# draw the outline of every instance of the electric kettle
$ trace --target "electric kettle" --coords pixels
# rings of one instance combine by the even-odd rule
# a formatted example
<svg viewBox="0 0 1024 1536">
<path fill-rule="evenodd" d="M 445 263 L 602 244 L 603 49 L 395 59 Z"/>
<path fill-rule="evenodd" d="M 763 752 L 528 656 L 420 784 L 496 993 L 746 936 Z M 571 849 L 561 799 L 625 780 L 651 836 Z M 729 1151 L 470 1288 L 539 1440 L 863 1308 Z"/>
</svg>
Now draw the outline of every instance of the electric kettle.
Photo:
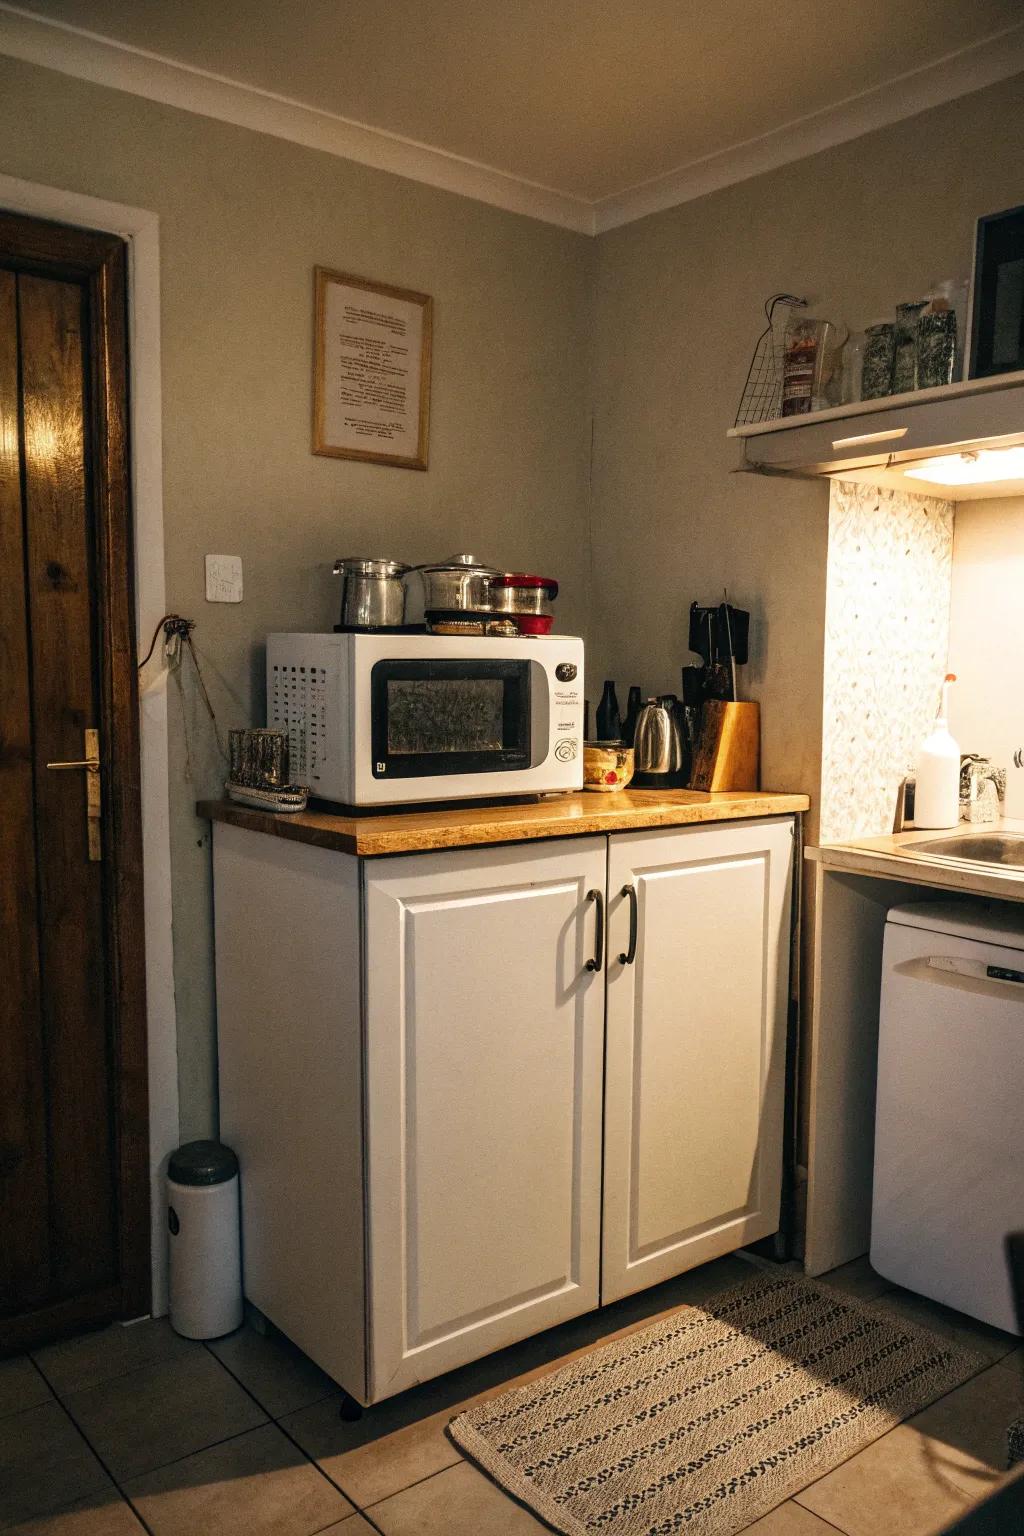
<svg viewBox="0 0 1024 1536">
<path fill-rule="evenodd" d="M 649 699 L 640 711 L 637 721 L 634 745 L 635 773 L 633 783 L 653 787 L 682 787 L 688 774 L 684 739 L 677 702 L 673 695 Z"/>
</svg>

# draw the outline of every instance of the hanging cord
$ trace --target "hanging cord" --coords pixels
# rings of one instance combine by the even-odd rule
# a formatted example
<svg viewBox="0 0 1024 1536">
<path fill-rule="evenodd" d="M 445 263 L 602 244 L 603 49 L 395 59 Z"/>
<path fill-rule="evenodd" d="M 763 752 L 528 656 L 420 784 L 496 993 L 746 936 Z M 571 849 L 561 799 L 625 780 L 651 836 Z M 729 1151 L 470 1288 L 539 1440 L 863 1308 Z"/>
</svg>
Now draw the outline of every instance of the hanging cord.
<svg viewBox="0 0 1024 1536">
<path fill-rule="evenodd" d="M 191 659 L 201 697 L 211 721 L 218 750 L 226 762 L 228 756 L 192 638 L 195 621 L 173 614 L 165 614 L 157 624 L 145 657 L 138 664 L 138 670 L 142 671 L 153 655 L 161 629 L 164 634 L 164 646 L 168 669 L 175 673 L 181 702 L 185 753 L 185 778 L 190 781 L 192 777 L 191 754 L 184 693 L 180 668 L 183 651 L 187 649 Z"/>
</svg>

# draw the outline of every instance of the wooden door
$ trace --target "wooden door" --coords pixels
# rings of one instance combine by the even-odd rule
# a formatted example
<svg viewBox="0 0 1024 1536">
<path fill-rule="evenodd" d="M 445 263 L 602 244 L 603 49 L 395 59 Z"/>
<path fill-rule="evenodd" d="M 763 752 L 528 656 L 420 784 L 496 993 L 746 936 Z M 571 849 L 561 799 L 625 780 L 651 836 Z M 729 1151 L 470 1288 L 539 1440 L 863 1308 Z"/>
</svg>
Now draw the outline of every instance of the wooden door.
<svg viewBox="0 0 1024 1536">
<path fill-rule="evenodd" d="M 148 1186 L 138 753 L 125 450 L 124 247 L 114 238 L 0 215 L 0 800 L 0 1232 L 0 1350 L 20 1348 L 68 1329 L 146 1310 L 148 1302 Z M 99 769 L 50 767 L 90 757 L 98 741 Z"/>
<path fill-rule="evenodd" d="M 602 1302 L 612 1301 L 777 1231 L 781 1189 L 793 822 L 788 818 L 611 836 L 609 856 L 609 919 Z M 630 891 L 636 902 L 635 958 L 629 960 Z"/>
<path fill-rule="evenodd" d="M 367 867 L 365 897 L 368 1231 L 370 1262 L 370 1400 L 377 1400 L 598 1305 L 604 974 L 586 967 L 599 938 L 600 901 L 587 892 L 605 890 L 606 841 L 600 837 L 527 848 L 448 852 L 383 861 Z"/>
</svg>

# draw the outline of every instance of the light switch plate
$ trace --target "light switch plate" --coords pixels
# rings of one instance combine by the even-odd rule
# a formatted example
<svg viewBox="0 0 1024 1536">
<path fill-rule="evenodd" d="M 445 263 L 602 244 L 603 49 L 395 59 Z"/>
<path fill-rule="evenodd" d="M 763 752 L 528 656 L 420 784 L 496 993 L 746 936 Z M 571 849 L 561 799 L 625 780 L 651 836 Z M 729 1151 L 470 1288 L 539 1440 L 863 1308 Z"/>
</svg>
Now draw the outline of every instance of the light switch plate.
<svg viewBox="0 0 1024 1536">
<path fill-rule="evenodd" d="M 239 555 L 207 554 L 205 558 L 206 586 L 206 601 L 236 603 L 242 602 L 243 592 L 242 561 Z"/>
</svg>

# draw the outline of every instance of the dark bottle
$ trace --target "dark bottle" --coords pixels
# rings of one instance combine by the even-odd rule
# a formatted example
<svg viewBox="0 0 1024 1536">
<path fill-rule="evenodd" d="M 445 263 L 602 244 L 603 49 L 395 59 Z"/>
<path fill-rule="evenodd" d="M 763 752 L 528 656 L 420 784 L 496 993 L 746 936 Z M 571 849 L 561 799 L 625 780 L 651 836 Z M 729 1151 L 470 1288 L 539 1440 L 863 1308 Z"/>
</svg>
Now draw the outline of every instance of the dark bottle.
<svg viewBox="0 0 1024 1536">
<path fill-rule="evenodd" d="M 597 739 L 603 741 L 617 741 L 621 739 L 622 730 L 618 703 L 613 680 L 605 680 L 603 694 L 596 711 Z"/>
<path fill-rule="evenodd" d="M 626 715 L 622 723 L 622 737 L 627 747 L 632 747 L 634 743 L 637 720 L 642 704 L 641 688 L 637 685 L 633 685 L 629 689 L 627 701 Z"/>
</svg>

